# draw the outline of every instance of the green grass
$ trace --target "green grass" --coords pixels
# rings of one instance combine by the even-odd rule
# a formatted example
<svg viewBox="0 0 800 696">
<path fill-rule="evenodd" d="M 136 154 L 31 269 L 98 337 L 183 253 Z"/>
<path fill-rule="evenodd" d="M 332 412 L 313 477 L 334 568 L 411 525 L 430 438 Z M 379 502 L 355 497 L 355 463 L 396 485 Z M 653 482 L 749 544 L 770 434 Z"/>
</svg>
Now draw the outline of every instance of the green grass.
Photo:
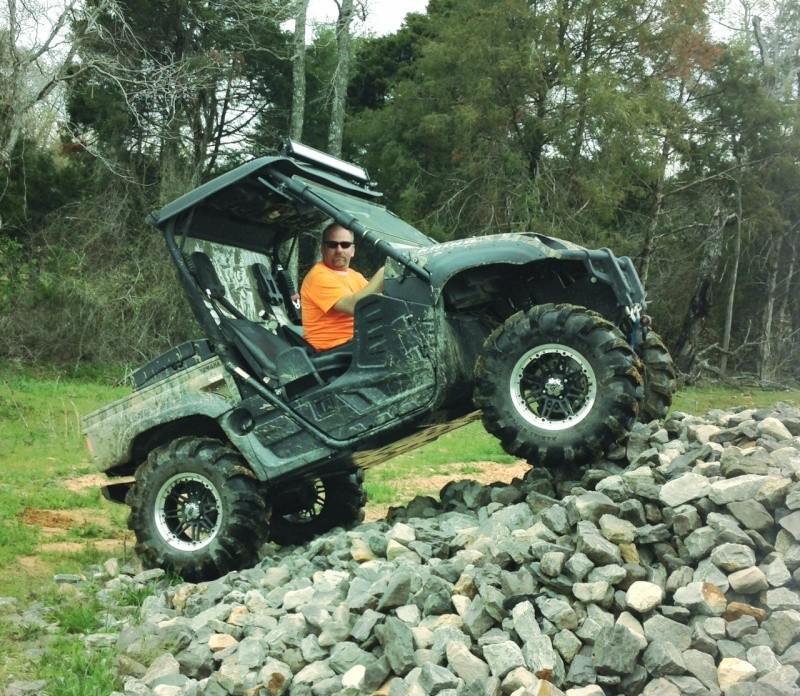
<svg viewBox="0 0 800 696">
<path fill-rule="evenodd" d="M 116 674 L 115 664 L 116 656 L 114 649 L 87 650 L 78 636 L 61 636 L 50 645 L 51 651 L 59 656 L 57 661 L 43 660 L 37 677 L 48 681 L 47 695 L 52 696 L 105 696 L 122 688 L 122 681 Z"/>
<path fill-rule="evenodd" d="M 0 596 L 17 598 L 24 609 L 35 601 L 44 603 L 60 626 L 55 636 L 37 626 L 24 626 L 0 614 L 0 685 L 15 679 L 49 679 L 53 696 L 105 694 L 120 688 L 113 674 L 110 651 L 86 651 L 81 636 L 100 629 L 104 612 L 89 600 L 76 601 L 68 592 L 54 588 L 53 577 L 55 573 L 80 573 L 88 566 L 104 562 L 110 554 L 94 545 L 100 540 L 124 537 L 127 509 L 103 500 L 96 486 L 74 491 L 67 486 L 68 481 L 95 473 L 79 428 L 81 416 L 130 392 L 127 386 L 119 386 L 124 370 L 106 370 L 67 376 L 55 370 L 33 370 L 0 363 Z M 488 461 L 495 467 L 513 466 L 517 459 L 504 453 L 495 439 L 477 421 L 419 449 L 368 470 L 365 484 L 373 505 L 403 504 L 418 494 L 437 494 L 443 478 L 468 478 L 480 475 Z M 674 410 L 703 415 L 713 408 L 764 407 L 781 400 L 800 406 L 800 390 L 781 392 L 706 386 L 683 389 L 674 399 Z M 41 511 L 86 520 L 45 535 L 35 521 Z M 32 642 L 48 640 L 44 659 L 39 664 L 26 655 Z M 120 603 L 139 606 L 147 596 L 147 590 L 120 598 Z M 60 546 L 42 548 L 56 541 Z M 121 553 L 130 553 L 130 543 Z"/>
<path fill-rule="evenodd" d="M 128 392 L 128 387 L 107 386 L 79 377 L 68 378 L 54 371 L 36 371 L 0 364 L 0 448 L 3 454 L 0 460 L 0 586 L 2 595 L 25 599 L 39 594 L 42 585 L 52 581 L 52 564 L 21 565 L 20 559 L 37 553 L 37 547 L 44 540 L 38 525 L 25 523 L 36 519 L 40 511 L 96 510 L 103 515 L 108 507 L 95 486 L 80 492 L 71 491 L 66 484 L 68 480 L 94 473 L 80 429 L 80 416 Z M 78 525 L 63 533 L 82 534 Z M 69 554 L 58 562 L 71 566 Z M 92 535 L 95 524 L 84 532 Z"/>
<path fill-rule="evenodd" d="M 756 388 L 735 388 L 709 384 L 709 385 L 686 387 L 680 390 L 673 399 L 672 410 L 698 415 L 703 415 L 714 409 L 721 408 L 725 409 L 737 407 L 752 408 L 762 408 L 770 406 L 778 402 L 785 402 L 794 406 L 800 406 L 800 389 L 788 389 L 780 391 Z"/>
</svg>

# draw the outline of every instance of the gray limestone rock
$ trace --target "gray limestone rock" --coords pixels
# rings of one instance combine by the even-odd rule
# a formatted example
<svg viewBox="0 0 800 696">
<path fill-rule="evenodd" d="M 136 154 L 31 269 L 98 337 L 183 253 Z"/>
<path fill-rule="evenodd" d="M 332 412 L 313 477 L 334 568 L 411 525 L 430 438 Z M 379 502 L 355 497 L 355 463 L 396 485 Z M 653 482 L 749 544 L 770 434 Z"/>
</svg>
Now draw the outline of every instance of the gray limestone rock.
<svg viewBox="0 0 800 696">
<path fill-rule="evenodd" d="M 774 523 L 774 518 L 763 504 L 756 500 L 733 501 L 727 505 L 731 513 L 745 528 L 758 531 L 764 531 L 770 529 Z"/>
<path fill-rule="evenodd" d="M 643 655 L 643 662 L 649 674 L 656 677 L 661 677 L 671 675 L 680 675 L 685 672 L 686 666 L 681 651 L 673 644 L 663 640 L 655 640 L 648 645 Z"/>
<path fill-rule="evenodd" d="M 675 507 L 706 496 L 711 492 L 711 484 L 707 477 L 699 474 L 688 472 L 664 484 L 659 493 L 659 499 L 665 505 L 671 507 Z"/>
<path fill-rule="evenodd" d="M 495 620 L 490 614 L 482 597 L 477 596 L 473 598 L 463 619 L 464 626 L 468 633 L 474 638 L 478 638 L 491 628 L 494 624 Z"/>
<path fill-rule="evenodd" d="M 592 522 L 582 521 L 577 524 L 577 539 L 576 550 L 585 554 L 595 565 L 622 564 L 622 557 L 619 547 L 601 536 L 597 528 Z"/>
<path fill-rule="evenodd" d="M 716 545 L 717 541 L 717 532 L 709 526 L 704 526 L 694 530 L 687 536 L 683 539 L 683 543 L 690 560 L 697 561 L 706 557 Z"/>
<path fill-rule="evenodd" d="M 723 543 L 713 549 L 710 555 L 711 561 L 724 572 L 729 573 L 751 567 L 755 565 L 755 555 L 753 550 L 747 546 L 741 544 L 727 543 Z"/>
<path fill-rule="evenodd" d="M 568 506 L 574 519 L 588 521 L 594 523 L 598 523 L 601 517 L 605 514 L 617 515 L 619 506 L 605 494 L 594 491 L 576 496 L 569 501 Z"/>
<path fill-rule="evenodd" d="M 339 675 L 343 675 L 353 667 L 357 665 L 366 665 L 376 660 L 375 656 L 371 653 L 364 650 L 354 643 L 346 641 L 336 645 L 332 648 L 328 662 L 331 668 Z"/>
<path fill-rule="evenodd" d="M 597 678 L 597 674 L 595 670 L 595 663 L 590 648 L 584 648 L 581 652 L 576 655 L 571 662 L 565 678 L 565 684 L 570 685 L 581 686 L 596 683 Z"/>
<path fill-rule="evenodd" d="M 539 637 L 542 633 L 536 618 L 536 613 L 533 605 L 528 601 L 517 604 L 512 610 L 511 615 L 514 629 L 522 642 L 524 643 Z"/>
<path fill-rule="evenodd" d="M 559 630 L 563 629 L 574 630 L 578 625 L 578 617 L 571 605 L 564 599 L 544 597 L 537 597 L 535 601 L 538 608 L 542 615 L 549 621 Z"/>
<path fill-rule="evenodd" d="M 769 674 L 778 670 L 782 667 L 782 664 L 769 646 L 763 645 L 748 648 L 746 655 L 746 660 L 756 668 L 759 677 Z"/>
<path fill-rule="evenodd" d="M 545 575 L 552 578 L 559 576 L 563 570 L 567 555 L 566 553 L 558 551 L 550 551 L 545 553 L 544 553 L 540 561 L 540 571 Z"/>
<path fill-rule="evenodd" d="M 796 541 L 800 541 L 800 509 L 793 512 L 780 518 L 778 521 L 781 527 L 791 534 Z"/>
<path fill-rule="evenodd" d="M 741 594 L 755 594 L 767 589 L 770 585 L 764 572 L 759 568 L 752 566 L 732 573 L 727 577 L 732 590 Z"/>
<path fill-rule="evenodd" d="M 409 627 L 397 618 L 388 616 L 383 624 L 376 626 L 375 633 L 383 648 L 384 654 L 392 670 L 399 676 L 404 676 L 414 667 L 414 657 L 413 636 Z"/>
<path fill-rule="evenodd" d="M 594 569 L 595 565 L 584 553 L 576 552 L 570 556 L 566 562 L 564 567 L 574 581 L 581 582 Z"/>
<path fill-rule="evenodd" d="M 764 601 L 765 607 L 774 612 L 784 610 L 800 610 L 800 593 L 786 587 L 780 587 L 778 588 L 770 589 L 765 592 Z"/>
<path fill-rule="evenodd" d="M 527 667 L 537 678 L 553 682 L 560 682 L 564 675 L 563 665 L 559 656 L 554 648 L 550 637 L 542 635 L 524 643 L 522 647 L 522 653 Z"/>
<path fill-rule="evenodd" d="M 579 638 L 571 631 L 564 629 L 553 636 L 553 646 L 559 653 L 565 662 L 570 663 L 583 646 Z"/>
<path fill-rule="evenodd" d="M 726 633 L 728 637 L 734 640 L 739 640 L 745 636 L 755 634 L 759 628 L 758 621 L 752 616 L 748 615 L 744 615 L 734 620 L 728 621 L 726 625 Z"/>
<path fill-rule="evenodd" d="M 720 690 L 718 681 L 716 664 L 712 656 L 705 652 L 692 649 L 685 651 L 682 655 L 686 671 L 700 681 L 706 689 L 713 693 L 719 694 Z"/>
<path fill-rule="evenodd" d="M 632 672 L 636 665 L 641 648 L 639 638 L 631 628 L 623 623 L 616 622 L 611 630 L 603 631 L 598 637 L 591 652 L 594 663 L 594 669 L 600 674 L 626 675 Z"/>
<path fill-rule="evenodd" d="M 755 499 L 760 489 L 767 482 L 767 477 L 754 474 L 748 474 L 737 476 L 729 479 L 725 478 L 712 483 L 709 498 L 717 505 L 726 505 L 732 502 Z"/>
<path fill-rule="evenodd" d="M 574 633 L 584 644 L 593 645 L 601 634 L 612 629 L 615 620 L 614 615 L 602 609 L 596 605 L 589 605 L 586 609 L 588 614 Z"/>
<path fill-rule="evenodd" d="M 674 601 L 676 605 L 683 607 L 694 613 L 709 616 L 722 616 L 727 608 L 727 600 L 724 593 L 716 584 L 705 582 L 693 582 L 688 585 L 677 590 L 674 595 Z"/>
<path fill-rule="evenodd" d="M 520 647 L 514 641 L 505 641 L 484 646 L 483 652 L 484 657 L 490 668 L 492 675 L 502 679 L 511 671 L 519 667 L 525 667 L 525 661 Z"/>
<path fill-rule="evenodd" d="M 800 593 L 800 439 L 800 410 L 790 409 L 797 432 L 788 440 L 781 424 L 785 411 L 718 411 L 705 417 L 672 414 L 665 424 L 636 425 L 627 444 L 627 459 L 601 460 L 572 481 L 558 481 L 545 469 L 535 468 L 514 485 L 447 484 L 437 500 L 422 495 L 383 520 L 325 534 L 299 549 L 265 548 L 261 565 L 199 586 L 184 583 L 172 589 L 161 570 L 136 577 L 118 562 L 97 566 L 106 584 L 96 594 L 112 619 L 104 631 L 84 638 L 88 650 L 107 645 L 118 653 L 119 672 L 128 675 L 124 696 L 226 696 L 260 690 L 272 696 L 351 696 L 377 692 L 389 696 L 522 696 L 566 693 L 570 696 L 700 696 L 800 696 Z M 160 586 L 143 604 L 139 616 L 114 616 L 114 592 L 149 584 Z M 18 606 L 6 610 L 0 601 L 5 621 L 22 613 Z M 174 649 L 177 657 L 154 659 Z"/>
<path fill-rule="evenodd" d="M 489 677 L 490 671 L 488 664 L 476 656 L 472 654 L 467 646 L 458 642 L 452 642 L 447 645 L 446 650 L 447 665 L 453 674 L 460 678 L 466 683 L 471 683 L 475 681 L 483 681 Z"/>
<path fill-rule="evenodd" d="M 642 692 L 642 696 L 682 696 L 680 689 L 665 678 L 658 678 L 651 681 L 647 684 Z"/>
<path fill-rule="evenodd" d="M 692 627 L 656 614 L 646 620 L 643 624 L 645 635 L 648 641 L 663 640 L 672 643 L 682 651 L 689 649 L 692 641 Z"/>
<path fill-rule="evenodd" d="M 447 669 L 443 667 L 429 663 L 427 663 L 422 666 L 418 682 L 419 686 L 423 689 L 423 693 L 432 695 L 440 694 L 448 689 L 456 689 L 459 685 L 459 679 L 451 672 Z"/>
</svg>

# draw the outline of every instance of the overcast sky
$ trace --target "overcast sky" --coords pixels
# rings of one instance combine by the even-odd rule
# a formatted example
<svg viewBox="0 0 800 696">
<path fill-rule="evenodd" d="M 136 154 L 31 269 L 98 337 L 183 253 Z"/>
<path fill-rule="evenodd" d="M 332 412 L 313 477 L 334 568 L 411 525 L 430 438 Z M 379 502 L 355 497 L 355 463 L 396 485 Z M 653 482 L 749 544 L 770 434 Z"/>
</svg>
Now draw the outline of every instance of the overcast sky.
<svg viewBox="0 0 800 696">
<path fill-rule="evenodd" d="M 427 0 L 367 0 L 368 14 L 366 29 L 380 35 L 391 33 L 399 29 L 407 12 L 416 12 L 421 13 L 425 11 L 427 4 Z M 309 11 L 308 15 L 310 19 L 321 21 L 334 21 L 338 12 L 335 0 L 310 0 Z"/>
</svg>

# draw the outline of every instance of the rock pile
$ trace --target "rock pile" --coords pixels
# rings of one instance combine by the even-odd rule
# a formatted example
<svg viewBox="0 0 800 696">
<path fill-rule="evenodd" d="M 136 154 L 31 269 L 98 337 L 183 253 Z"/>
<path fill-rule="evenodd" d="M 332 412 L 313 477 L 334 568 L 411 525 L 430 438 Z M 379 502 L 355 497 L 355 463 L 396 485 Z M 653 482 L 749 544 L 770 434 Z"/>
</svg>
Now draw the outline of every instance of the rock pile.
<svg viewBox="0 0 800 696">
<path fill-rule="evenodd" d="M 703 419 L 675 412 L 666 422 L 638 426 L 631 435 L 624 460 L 603 461 L 576 480 L 555 482 L 549 473 L 535 469 L 512 485 L 447 484 L 438 501 L 421 497 L 383 519 L 346 532 L 337 529 L 302 548 L 271 550 L 260 566 L 205 584 L 168 587 L 146 599 L 137 620 L 115 634 L 120 669 L 126 676 L 126 696 L 387 694 L 391 696 L 548 695 L 584 696 L 639 695 L 800 696 L 800 410 L 780 404 L 769 411 L 712 412 Z M 159 570 L 135 578 L 120 573 L 104 585 L 105 596 L 158 577 Z M 104 641 L 103 635 L 87 637 L 87 644 Z"/>
</svg>

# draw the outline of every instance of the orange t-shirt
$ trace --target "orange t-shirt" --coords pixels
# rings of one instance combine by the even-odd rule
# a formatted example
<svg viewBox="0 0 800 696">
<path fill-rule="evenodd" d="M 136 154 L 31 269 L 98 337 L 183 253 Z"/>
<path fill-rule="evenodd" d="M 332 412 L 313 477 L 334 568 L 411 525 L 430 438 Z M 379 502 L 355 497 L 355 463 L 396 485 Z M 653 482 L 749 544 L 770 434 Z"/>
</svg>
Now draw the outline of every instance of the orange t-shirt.
<svg viewBox="0 0 800 696">
<path fill-rule="evenodd" d="M 304 279 L 301 288 L 301 308 L 305 339 L 317 350 L 325 350 L 349 341 L 354 335 L 354 317 L 332 308 L 343 297 L 356 293 L 366 287 L 368 282 L 362 274 L 349 268 L 344 272 L 335 271 L 319 261 L 308 273 Z"/>
</svg>

